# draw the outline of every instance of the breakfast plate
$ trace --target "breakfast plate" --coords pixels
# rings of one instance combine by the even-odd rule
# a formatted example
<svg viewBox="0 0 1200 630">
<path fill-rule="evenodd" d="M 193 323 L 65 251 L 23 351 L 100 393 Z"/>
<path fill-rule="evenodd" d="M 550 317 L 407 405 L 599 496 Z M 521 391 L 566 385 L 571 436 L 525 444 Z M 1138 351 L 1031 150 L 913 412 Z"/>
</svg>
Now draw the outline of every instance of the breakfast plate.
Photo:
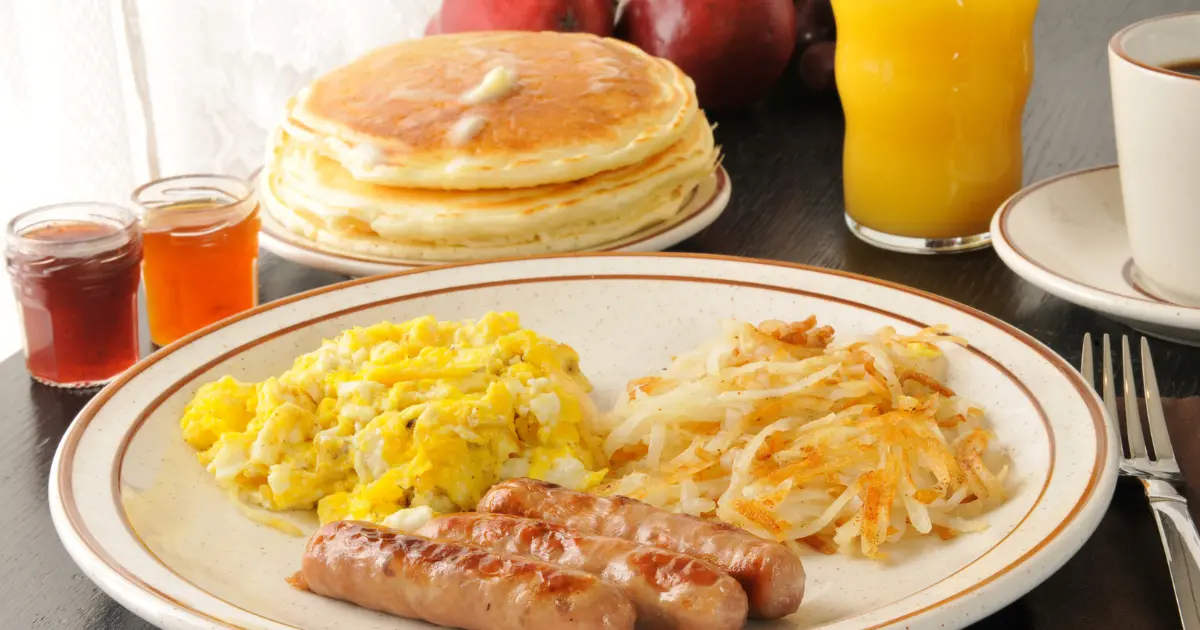
<svg viewBox="0 0 1200 630">
<path fill-rule="evenodd" d="M 710 177 L 702 181 L 689 202 L 669 221 L 652 225 L 636 233 L 596 248 L 592 251 L 635 252 L 654 252 L 664 250 L 692 237 L 711 224 L 722 214 L 729 202 L 732 190 L 729 176 L 723 167 L 718 167 Z M 262 246 L 273 253 L 298 264 L 357 277 L 389 273 L 438 263 L 430 261 L 400 260 L 374 256 L 360 252 L 343 251 L 329 245 L 316 243 L 289 230 L 267 212 L 263 212 L 260 238 Z"/>
<path fill-rule="evenodd" d="M 1139 280 L 1139 273 L 1132 261 L 1125 223 L 1118 166 L 1110 165 L 1068 173 L 1029 186 L 1007 201 L 993 218 L 991 229 L 994 247 L 1002 260 L 1019 276 L 1055 296 L 1106 315 L 1147 334 L 1187 345 L 1200 345 L 1200 308 L 1173 303 L 1158 297 Z"/>
<path fill-rule="evenodd" d="M 1007 500 L 984 514 L 987 528 L 939 540 L 935 535 L 898 541 L 881 562 L 854 555 L 803 554 L 808 586 L 800 611 L 774 623 L 750 622 L 749 628 L 960 628 L 1007 605 L 1056 571 L 1091 535 L 1109 504 L 1116 481 L 1118 444 L 1094 394 L 1062 358 L 1011 325 L 949 300 L 898 285 L 842 272 L 783 263 L 701 255 L 611 253 L 563 255 L 438 267 L 360 279 L 279 300 L 208 327 L 156 352 L 100 392 L 82 411 L 62 438 L 49 475 L 49 503 L 56 530 L 70 555 L 97 585 L 119 602 L 157 626 L 170 629 L 233 628 L 424 628 L 430 626 L 298 591 L 284 581 L 298 569 L 306 540 L 246 518 L 217 486 L 180 435 L 180 417 L 199 386 L 225 375 L 254 382 L 287 369 L 297 357 L 352 326 L 433 316 L 439 320 L 477 318 L 487 311 L 517 311 L 524 326 L 572 346 L 594 388 L 592 399 L 603 409 L 625 394 L 628 379 L 655 371 L 718 331 L 722 320 L 818 319 L 849 340 L 890 326 L 903 335 L 940 323 L 971 344 L 944 349 L 950 369 L 946 384 L 988 410 L 995 442 L 1008 457 Z M 316 530 L 316 517 L 302 513 L 288 520 L 305 535 Z"/>
</svg>

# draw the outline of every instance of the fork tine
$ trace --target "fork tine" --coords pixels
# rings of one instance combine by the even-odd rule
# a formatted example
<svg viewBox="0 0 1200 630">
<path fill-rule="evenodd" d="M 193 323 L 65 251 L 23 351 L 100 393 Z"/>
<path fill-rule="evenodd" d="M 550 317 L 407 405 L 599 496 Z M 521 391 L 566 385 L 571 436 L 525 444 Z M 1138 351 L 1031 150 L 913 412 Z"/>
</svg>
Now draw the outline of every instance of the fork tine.
<svg viewBox="0 0 1200 630">
<path fill-rule="evenodd" d="M 1146 408 L 1151 440 L 1155 455 L 1157 461 L 1174 458 L 1174 453 L 1170 440 L 1156 378 L 1155 369 L 1153 364 L 1147 339 L 1142 336 L 1141 343 L 1141 354 L 1143 377 L 1143 387 L 1145 394 Z"/>
<path fill-rule="evenodd" d="M 1095 380 L 1093 360 L 1093 343 L 1090 333 L 1085 333 L 1083 340 L 1083 345 L 1081 357 L 1080 371 L 1086 383 L 1094 390 L 1095 388 Z"/>
<path fill-rule="evenodd" d="M 1120 428 L 1116 401 L 1114 376 L 1110 338 L 1108 334 L 1104 334 L 1102 338 L 1102 394 L 1106 411 L 1112 423 L 1117 429 L 1118 441 L 1122 432 Z"/>
<path fill-rule="evenodd" d="M 1137 400 L 1135 379 L 1130 356 L 1128 337 L 1123 334 L 1122 339 L 1123 396 L 1126 414 L 1125 421 L 1129 450 L 1131 458 L 1139 458 L 1148 457 Z"/>
</svg>

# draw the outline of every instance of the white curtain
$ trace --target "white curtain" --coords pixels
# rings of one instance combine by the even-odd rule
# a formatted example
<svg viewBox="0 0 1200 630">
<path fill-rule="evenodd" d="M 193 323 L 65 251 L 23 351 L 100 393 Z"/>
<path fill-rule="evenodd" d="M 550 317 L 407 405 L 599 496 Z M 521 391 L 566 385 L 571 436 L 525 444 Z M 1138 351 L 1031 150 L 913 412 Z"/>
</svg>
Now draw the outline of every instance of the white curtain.
<svg viewBox="0 0 1200 630">
<path fill-rule="evenodd" d="M 192 172 L 247 174 L 260 164 L 265 134 L 277 120 L 285 99 L 320 73 L 385 43 L 418 36 L 441 0 L 0 0 L 0 217 L 5 223 L 18 212 L 39 205 L 71 200 L 127 201 L 131 189 L 150 178 Z M 4 356 L 19 349 L 20 337 L 10 290 L 0 289 L 0 352 Z"/>
</svg>

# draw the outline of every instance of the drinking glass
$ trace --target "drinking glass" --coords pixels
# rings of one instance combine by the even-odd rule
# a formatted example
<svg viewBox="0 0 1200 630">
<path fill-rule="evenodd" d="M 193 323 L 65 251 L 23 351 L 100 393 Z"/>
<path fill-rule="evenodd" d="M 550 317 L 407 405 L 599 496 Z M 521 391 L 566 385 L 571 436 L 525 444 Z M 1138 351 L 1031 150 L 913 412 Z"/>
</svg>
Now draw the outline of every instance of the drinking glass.
<svg viewBox="0 0 1200 630">
<path fill-rule="evenodd" d="M 939 253 L 971 250 L 990 245 L 989 223 L 993 214 L 1022 184 L 1021 121 L 1033 73 L 1032 27 L 1039 0 L 832 0 L 838 31 L 835 67 L 836 79 L 845 114 L 844 182 L 847 225 L 857 237 L 880 248 L 915 253 Z"/>
</svg>

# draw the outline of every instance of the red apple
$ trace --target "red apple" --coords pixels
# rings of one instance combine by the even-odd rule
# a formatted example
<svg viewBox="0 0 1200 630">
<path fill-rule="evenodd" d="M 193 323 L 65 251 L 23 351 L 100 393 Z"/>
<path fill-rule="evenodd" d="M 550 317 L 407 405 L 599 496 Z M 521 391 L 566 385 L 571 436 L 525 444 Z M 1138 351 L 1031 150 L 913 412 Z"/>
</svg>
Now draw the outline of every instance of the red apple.
<svg viewBox="0 0 1200 630">
<path fill-rule="evenodd" d="M 613 31 L 615 7 L 613 0 L 445 0 L 439 13 L 440 21 L 438 33 L 499 30 L 586 32 L 602 36 L 610 36 Z"/>
<path fill-rule="evenodd" d="M 759 100 L 770 91 L 786 69 L 795 44 L 796 32 L 796 12 L 792 0 L 630 0 L 624 11 L 618 29 L 626 39 L 649 53 L 673 61 L 695 81 L 701 105 L 709 109 L 726 110 L 745 108 Z"/>
<path fill-rule="evenodd" d="M 423 34 L 427 36 L 441 34 L 441 16 L 440 11 L 432 16 L 426 26 Z"/>
</svg>

